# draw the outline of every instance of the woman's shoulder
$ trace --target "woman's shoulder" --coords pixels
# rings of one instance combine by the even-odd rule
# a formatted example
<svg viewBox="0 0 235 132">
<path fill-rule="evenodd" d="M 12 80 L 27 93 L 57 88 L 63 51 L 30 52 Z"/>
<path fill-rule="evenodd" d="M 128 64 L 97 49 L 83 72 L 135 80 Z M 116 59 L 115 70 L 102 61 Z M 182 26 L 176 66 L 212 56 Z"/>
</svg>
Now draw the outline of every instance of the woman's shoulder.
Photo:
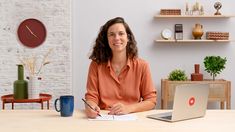
<svg viewBox="0 0 235 132">
<path fill-rule="evenodd" d="M 145 60 L 141 58 L 133 58 L 132 60 L 134 64 L 139 65 L 148 65 L 148 62 Z"/>
<path fill-rule="evenodd" d="M 95 66 L 99 65 L 98 64 L 96 61 L 92 60 L 91 59 L 90 65 Z"/>
<path fill-rule="evenodd" d="M 133 66 L 139 69 L 139 68 L 143 69 L 142 68 L 146 69 L 144 68 L 148 67 L 148 62 L 145 60 L 141 58 L 133 58 L 132 61 L 132 66 Z"/>
<path fill-rule="evenodd" d="M 90 66 L 95 67 L 106 66 L 108 64 L 106 63 L 99 63 L 93 60 L 90 62 Z"/>
</svg>

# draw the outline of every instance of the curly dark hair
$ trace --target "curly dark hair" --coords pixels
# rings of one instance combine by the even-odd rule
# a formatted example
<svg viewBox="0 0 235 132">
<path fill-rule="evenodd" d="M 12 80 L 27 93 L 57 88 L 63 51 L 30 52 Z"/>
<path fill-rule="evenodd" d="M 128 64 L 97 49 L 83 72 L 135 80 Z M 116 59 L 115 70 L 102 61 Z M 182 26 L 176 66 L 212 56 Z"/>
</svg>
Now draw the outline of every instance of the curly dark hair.
<svg viewBox="0 0 235 132">
<path fill-rule="evenodd" d="M 101 27 L 98 35 L 96 39 L 95 43 L 93 47 L 93 50 L 89 58 L 90 59 L 98 63 L 99 64 L 108 62 L 108 60 L 112 58 L 112 51 L 110 47 L 109 46 L 108 41 L 107 34 L 109 27 L 117 23 L 122 23 L 124 26 L 127 34 L 128 40 L 126 50 L 127 54 L 127 58 L 128 57 L 132 59 L 138 56 L 138 50 L 136 41 L 134 36 L 131 30 L 128 25 L 124 20 L 122 17 L 117 17 L 108 21 Z"/>
</svg>

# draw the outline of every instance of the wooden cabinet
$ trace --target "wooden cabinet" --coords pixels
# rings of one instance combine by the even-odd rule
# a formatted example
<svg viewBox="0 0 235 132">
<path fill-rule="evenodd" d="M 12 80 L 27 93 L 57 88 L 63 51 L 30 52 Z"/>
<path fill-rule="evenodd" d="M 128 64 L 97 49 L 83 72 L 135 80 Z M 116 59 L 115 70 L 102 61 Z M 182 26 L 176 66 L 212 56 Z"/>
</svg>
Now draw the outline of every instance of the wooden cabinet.
<svg viewBox="0 0 235 132">
<path fill-rule="evenodd" d="M 209 96 L 208 101 L 216 101 L 220 103 L 221 110 L 225 108 L 225 102 L 226 104 L 226 109 L 230 109 L 231 107 L 231 82 L 229 81 L 223 80 L 219 80 L 211 81 L 213 80 L 195 81 L 170 81 L 166 79 L 162 79 L 161 82 L 161 108 L 163 109 L 167 109 L 168 107 L 169 102 L 172 102 L 174 98 L 175 87 L 178 85 L 187 84 L 209 84 L 210 88 L 209 89 Z"/>
<path fill-rule="evenodd" d="M 198 21 L 198 19 L 210 19 L 211 21 L 223 19 L 227 19 L 235 16 L 231 15 L 197 15 L 199 16 L 195 15 L 155 15 L 154 17 L 157 19 L 166 19 L 166 21 L 170 21 L 172 18 L 172 22 L 175 23 L 175 19 L 177 20 L 181 19 L 185 20 L 190 19 L 194 19 Z M 160 39 L 156 39 L 155 42 L 160 43 L 228 43 L 233 40 L 209 40 L 203 39 L 199 40 L 189 39 L 178 40 L 172 39 L 175 37 L 171 37 L 173 38 L 168 40 Z M 205 32 L 204 30 L 204 36 L 205 34 L 206 30 Z M 191 21 L 190 24 L 192 24 Z M 231 36 L 230 37 L 231 39 Z"/>
</svg>

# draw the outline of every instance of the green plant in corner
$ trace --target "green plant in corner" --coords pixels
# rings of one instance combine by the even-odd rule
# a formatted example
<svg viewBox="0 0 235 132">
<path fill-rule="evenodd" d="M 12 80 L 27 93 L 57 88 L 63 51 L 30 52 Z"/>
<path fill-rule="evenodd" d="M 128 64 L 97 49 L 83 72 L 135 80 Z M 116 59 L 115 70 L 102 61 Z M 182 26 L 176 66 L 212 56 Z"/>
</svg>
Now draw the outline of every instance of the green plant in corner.
<svg viewBox="0 0 235 132">
<path fill-rule="evenodd" d="M 171 71 L 168 77 L 169 80 L 174 81 L 183 81 L 187 80 L 187 75 L 186 77 L 185 71 L 179 69 L 175 69 L 177 70 L 173 70 L 172 73 Z"/>
<path fill-rule="evenodd" d="M 214 81 L 215 79 L 215 78 L 224 68 L 225 70 L 225 65 L 227 60 L 225 56 L 225 58 L 221 58 L 220 56 L 206 56 L 204 59 L 205 71 L 207 71 L 213 78 Z"/>
</svg>

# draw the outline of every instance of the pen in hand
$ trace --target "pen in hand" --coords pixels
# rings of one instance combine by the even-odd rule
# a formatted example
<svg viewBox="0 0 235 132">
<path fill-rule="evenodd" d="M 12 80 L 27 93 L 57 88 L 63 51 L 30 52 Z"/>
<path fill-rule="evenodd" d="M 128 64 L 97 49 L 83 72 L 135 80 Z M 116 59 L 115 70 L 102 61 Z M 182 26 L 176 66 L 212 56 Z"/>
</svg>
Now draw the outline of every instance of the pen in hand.
<svg viewBox="0 0 235 132">
<path fill-rule="evenodd" d="M 82 99 L 87 106 L 91 109 L 97 112 L 99 111 L 96 110 L 87 103 L 85 99 L 82 98 Z M 97 115 L 101 117 L 103 117 L 98 113 Z"/>
</svg>

